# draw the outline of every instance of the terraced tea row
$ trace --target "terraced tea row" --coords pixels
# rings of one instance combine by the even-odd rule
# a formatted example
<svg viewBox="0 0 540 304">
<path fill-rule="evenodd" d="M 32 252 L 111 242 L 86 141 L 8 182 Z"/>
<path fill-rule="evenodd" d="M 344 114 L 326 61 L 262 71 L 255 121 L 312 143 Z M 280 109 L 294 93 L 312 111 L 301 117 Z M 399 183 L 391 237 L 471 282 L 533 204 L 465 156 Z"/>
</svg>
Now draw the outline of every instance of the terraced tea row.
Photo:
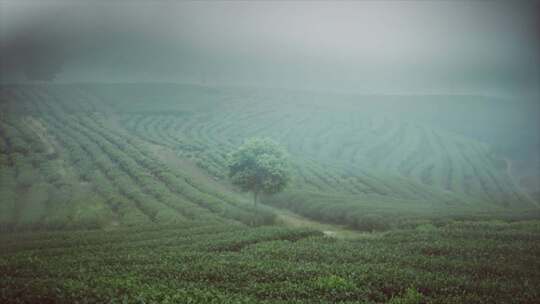
<svg viewBox="0 0 540 304">
<path fill-rule="evenodd" d="M 295 199 L 306 210 L 295 210 L 305 215 L 321 214 L 328 208 L 344 209 L 339 204 L 362 206 L 360 213 L 379 213 L 377 206 L 386 206 L 388 202 L 408 206 L 416 212 L 456 209 L 465 212 L 475 209 L 488 212 L 501 208 L 534 208 L 535 204 L 516 187 L 507 172 L 506 164 L 486 145 L 460 135 L 417 122 L 404 121 L 398 117 L 364 112 L 353 103 L 337 103 L 331 107 L 297 101 L 291 96 L 278 100 L 273 96 L 259 95 L 234 89 L 208 89 L 185 86 L 178 93 L 179 102 L 155 101 L 150 108 L 143 92 L 131 102 L 115 86 L 53 85 L 5 86 L 1 88 L 2 108 L 0 142 L 2 169 L 0 190 L 2 194 L 2 226 L 6 229 L 29 227 L 88 227 L 161 223 L 238 221 L 254 225 L 272 222 L 273 216 L 264 210 L 254 211 L 224 184 L 227 175 L 226 156 L 245 139 L 254 136 L 271 137 L 286 146 L 292 156 L 293 182 L 283 200 L 304 193 L 307 199 L 316 193 L 332 196 L 327 201 L 341 202 L 331 206 L 316 200 L 309 206 L 303 203 L 306 199 Z M 215 181 L 187 169 L 185 163 L 194 163 L 211 175 Z M 176 156 L 163 158 L 162 151 L 174 151 Z M 291 201 L 278 202 L 274 205 L 290 208 Z M 174 161 L 183 161 L 183 165 L 173 166 Z"/>
<path fill-rule="evenodd" d="M 385 193 L 384 186 L 395 196 L 419 199 L 429 188 L 431 193 L 438 193 L 435 199 L 449 196 L 454 200 L 472 199 L 490 201 L 499 205 L 527 206 L 531 202 L 515 185 L 506 171 L 506 163 L 500 159 L 485 145 L 455 134 L 416 123 L 401 122 L 397 119 L 373 117 L 342 111 L 319 111 L 289 106 L 274 111 L 270 105 L 256 103 L 241 110 L 234 108 L 223 113 L 224 109 L 188 115 L 121 114 L 121 123 L 130 131 L 149 141 L 175 149 L 180 155 L 193 158 L 200 166 L 218 178 L 224 178 L 226 171 L 226 154 L 246 138 L 253 136 L 269 136 L 285 144 L 294 158 L 296 179 L 296 186 L 307 190 L 354 194 Z M 404 179 L 408 179 L 417 187 L 412 192 L 400 191 Z M 365 182 L 362 178 L 370 178 L 386 185 L 373 187 L 373 182 Z"/>
<path fill-rule="evenodd" d="M 55 145 L 57 150 L 48 159 L 38 153 L 44 149 L 27 149 L 23 151 L 29 159 L 40 157 L 40 161 L 31 162 L 22 160 L 22 164 L 37 172 L 54 164 L 52 168 L 53 173 L 69 171 L 60 184 L 42 183 L 46 189 L 42 200 L 35 200 L 29 205 L 17 204 L 11 195 L 2 196 L 5 212 L 5 229 L 12 227 L 23 228 L 27 223 L 34 227 L 43 226 L 51 227 L 85 223 L 92 225 L 108 225 L 116 223 L 130 225 L 155 222 L 162 224 L 190 221 L 219 222 L 225 219 L 238 220 L 255 225 L 273 220 L 272 215 L 262 210 L 256 213 L 249 207 L 222 193 L 218 193 L 194 179 L 168 167 L 153 157 L 141 142 L 112 128 L 108 123 L 106 115 L 86 110 L 83 104 L 80 112 L 71 112 L 66 110 L 63 91 L 46 88 L 24 88 L 14 100 L 11 95 L 8 105 L 17 104 L 18 114 L 11 114 L 14 121 L 30 119 L 46 126 L 46 139 L 32 139 L 39 144 L 44 140 Z M 5 166 L 10 168 L 5 175 L 14 174 L 20 179 L 24 178 L 24 172 L 15 161 L 18 147 L 13 143 L 24 137 L 12 132 L 3 136 L 6 143 Z M 48 193 L 69 187 L 64 201 L 48 198 Z M 24 184 L 19 186 L 6 183 L 5 191 L 27 191 Z M 23 111 L 26 107 L 34 110 L 30 113 Z M 29 126 L 20 125 L 25 131 Z M 34 213 L 26 215 L 25 211 Z M 75 199 L 82 201 L 75 203 Z"/>
<path fill-rule="evenodd" d="M 319 232 L 271 227 L 249 228 L 243 225 L 219 225 L 197 224 L 126 229 L 67 232 L 0 234 L 0 274 L 0 302 L 5 303 L 143 302 L 168 303 L 380 303 L 535 303 L 540 295 L 538 289 L 530 287 L 540 285 L 539 269 L 540 238 L 538 221 L 509 223 L 499 222 L 449 222 L 443 225 L 423 224 L 373 237 L 361 238 L 354 241 L 341 241 L 324 236 Z"/>
</svg>

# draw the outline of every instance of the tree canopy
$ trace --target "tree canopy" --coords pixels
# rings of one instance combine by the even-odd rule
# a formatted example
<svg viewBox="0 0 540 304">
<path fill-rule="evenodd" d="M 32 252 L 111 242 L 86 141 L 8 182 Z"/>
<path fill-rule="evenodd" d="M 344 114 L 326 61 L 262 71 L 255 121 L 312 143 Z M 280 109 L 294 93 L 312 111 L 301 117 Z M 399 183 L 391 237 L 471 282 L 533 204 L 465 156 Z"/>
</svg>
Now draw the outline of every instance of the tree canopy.
<svg viewBox="0 0 540 304">
<path fill-rule="evenodd" d="M 288 161 L 288 156 L 284 149 L 275 142 L 267 138 L 253 138 L 248 140 L 229 156 L 229 176 L 233 184 L 237 185 L 244 191 L 251 191 L 254 195 L 254 203 L 256 206 L 259 193 L 270 194 L 280 192 L 285 188 L 290 179 L 290 171 Z"/>
</svg>

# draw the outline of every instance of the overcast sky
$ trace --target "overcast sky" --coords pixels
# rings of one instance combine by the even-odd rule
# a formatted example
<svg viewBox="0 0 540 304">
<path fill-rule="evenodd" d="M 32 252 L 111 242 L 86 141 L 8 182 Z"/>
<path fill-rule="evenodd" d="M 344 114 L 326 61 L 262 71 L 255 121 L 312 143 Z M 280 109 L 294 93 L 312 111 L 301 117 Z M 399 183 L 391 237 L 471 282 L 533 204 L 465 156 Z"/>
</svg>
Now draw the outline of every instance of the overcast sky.
<svg viewBox="0 0 540 304">
<path fill-rule="evenodd" d="M 215 1 L 193 2 L 117 1 L 113 4 L 102 1 L 0 1 L 0 53 L 3 82 L 23 80 L 25 74 L 53 73 L 57 82 L 89 81 L 110 82 L 158 81 L 204 83 L 210 85 L 244 85 L 374 93 L 469 93 L 495 95 L 538 94 L 540 79 L 539 2 L 487 1 L 426 1 L 284 2 L 235 2 Z"/>
</svg>

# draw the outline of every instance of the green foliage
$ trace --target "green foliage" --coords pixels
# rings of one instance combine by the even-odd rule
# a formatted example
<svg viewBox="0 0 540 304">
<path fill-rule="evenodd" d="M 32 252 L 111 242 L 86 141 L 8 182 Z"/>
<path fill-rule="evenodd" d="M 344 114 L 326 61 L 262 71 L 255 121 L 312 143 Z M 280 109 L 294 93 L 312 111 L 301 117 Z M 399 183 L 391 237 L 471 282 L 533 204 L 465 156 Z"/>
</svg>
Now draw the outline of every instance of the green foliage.
<svg viewBox="0 0 540 304">
<path fill-rule="evenodd" d="M 230 156 L 228 165 L 229 169 L 229 176 L 233 184 L 238 186 L 244 191 L 252 191 L 255 195 L 255 204 L 257 193 L 273 194 L 282 191 L 290 180 L 290 174 L 287 155 L 284 150 L 276 143 L 269 139 L 254 138 L 247 141 L 235 151 Z"/>
<path fill-rule="evenodd" d="M 40 179 L 39 173 L 29 164 L 25 164 L 21 166 L 20 166 L 17 171 L 17 180 L 18 184 L 22 187 L 27 188 L 38 182 Z"/>
<path fill-rule="evenodd" d="M 506 223 L 498 221 L 450 222 L 438 228 L 420 232 L 413 228 L 388 232 L 378 237 L 365 237 L 350 241 L 337 240 L 323 236 L 320 232 L 272 227 L 252 228 L 237 224 L 189 223 L 104 230 L 61 232 L 33 232 L 0 234 L 0 274 L 0 302 L 5 303 L 104 303 L 176 303 L 310 303 L 536 303 L 540 296 L 539 283 L 540 221 Z"/>
<path fill-rule="evenodd" d="M 336 293 L 350 291 L 356 288 L 354 284 L 339 276 L 331 274 L 331 275 L 322 277 L 318 277 L 315 281 L 315 286 L 318 288 L 323 290 L 327 292 Z"/>
<path fill-rule="evenodd" d="M 387 303 L 392 304 L 418 304 L 422 303 L 423 298 L 421 293 L 416 290 L 417 289 L 411 288 L 407 288 L 404 293 L 404 294 L 400 296 L 394 297 Z"/>
<path fill-rule="evenodd" d="M 382 231 L 390 229 L 390 224 L 391 220 L 387 219 L 380 215 L 370 214 L 365 214 L 357 217 L 354 221 L 351 227 L 361 231 L 367 231 L 371 232 L 376 231 Z"/>
</svg>

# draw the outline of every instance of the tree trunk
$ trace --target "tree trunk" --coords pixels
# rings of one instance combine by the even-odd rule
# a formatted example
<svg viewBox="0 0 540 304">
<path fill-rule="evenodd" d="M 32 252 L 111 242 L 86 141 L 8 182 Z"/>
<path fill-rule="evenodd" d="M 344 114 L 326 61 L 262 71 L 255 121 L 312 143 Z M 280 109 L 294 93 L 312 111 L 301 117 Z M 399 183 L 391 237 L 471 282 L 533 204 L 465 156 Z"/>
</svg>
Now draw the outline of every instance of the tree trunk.
<svg viewBox="0 0 540 304">
<path fill-rule="evenodd" d="M 254 206 L 257 207 L 259 192 L 260 191 L 254 191 Z"/>
</svg>

